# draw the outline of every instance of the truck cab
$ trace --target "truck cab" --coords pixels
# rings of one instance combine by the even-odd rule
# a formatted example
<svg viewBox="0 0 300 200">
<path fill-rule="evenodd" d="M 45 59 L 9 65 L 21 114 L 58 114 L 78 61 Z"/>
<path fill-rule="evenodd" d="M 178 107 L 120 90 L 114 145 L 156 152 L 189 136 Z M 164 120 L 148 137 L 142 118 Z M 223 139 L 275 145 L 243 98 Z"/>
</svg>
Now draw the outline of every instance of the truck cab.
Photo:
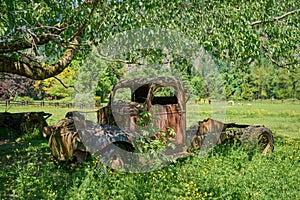
<svg viewBox="0 0 300 200">
<path fill-rule="evenodd" d="M 123 130 L 132 132 L 136 132 L 139 130 L 138 123 L 142 112 L 147 112 L 151 114 L 151 123 L 159 130 L 167 132 L 171 129 L 175 132 L 175 135 L 171 142 L 177 147 L 180 146 L 185 146 L 186 140 L 186 112 L 184 92 L 181 80 L 171 77 L 159 77 L 155 78 L 140 78 L 120 81 L 120 82 L 116 84 L 112 90 L 107 106 L 99 109 L 97 113 L 98 124 L 105 125 L 117 126 Z"/>
</svg>

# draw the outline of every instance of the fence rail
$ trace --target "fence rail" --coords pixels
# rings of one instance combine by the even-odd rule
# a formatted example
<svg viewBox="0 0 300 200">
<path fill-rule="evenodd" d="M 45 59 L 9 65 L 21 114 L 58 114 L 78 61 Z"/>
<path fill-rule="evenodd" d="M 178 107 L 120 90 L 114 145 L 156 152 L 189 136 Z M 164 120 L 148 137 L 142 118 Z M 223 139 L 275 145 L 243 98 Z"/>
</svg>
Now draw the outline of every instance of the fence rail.
<svg viewBox="0 0 300 200">
<path fill-rule="evenodd" d="M 65 108 L 77 108 L 81 109 L 86 108 L 93 108 L 97 107 L 97 106 L 90 104 L 78 104 L 63 102 L 58 102 L 52 101 L 54 102 L 44 101 L 36 102 L 22 101 L 18 101 L 7 100 L 3 101 L 0 101 L 0 106 L 7 106 L 5 107 L 14 106 L 26 106 L 24 107 L 31 106 L 40 107 L 44 107 L 49 106 L 47 107 Z"/>
</svg>

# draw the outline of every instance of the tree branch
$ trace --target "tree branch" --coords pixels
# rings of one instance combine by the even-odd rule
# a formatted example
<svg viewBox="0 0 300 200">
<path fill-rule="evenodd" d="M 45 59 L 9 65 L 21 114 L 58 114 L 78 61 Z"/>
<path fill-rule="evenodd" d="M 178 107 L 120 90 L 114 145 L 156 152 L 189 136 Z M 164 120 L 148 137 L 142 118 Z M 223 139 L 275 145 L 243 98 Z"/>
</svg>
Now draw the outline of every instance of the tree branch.
<svg viewBox="0 0 300 200">
<path fill-rule="evenodd" d="M 281 64 L 275 60 L 273 58 L 270 54 L 267 48 L 267 47 L 262 45 L 263 50 L 265 51 L 267 56 L 273 64 L 274 64 L 278 67 L 283 68 L 288 68 L 288 66 L 294 65 L 299 63 L 297 61 L 289 63 L 283 64 Z"/>
<path fill-rule="evenodd" d="M 20 60 L 10 57 L 4 55 L 0 55 L 0 71 L 9 73 L 18 74 L 36 80 L 41 80 L 58 75 L 60 73 L 70 64 L 76 53 L 79 48 L 80 43 L 82 35 L 78 35 L 71 41 L 65 52 L 56 63 L 52 65 L 39 62 L 35 60 L 30 60 L 26 57 Z"/>
<path fill-rule="evenodd" d="M 300 9 L 296 9 L 296 10 L 291 11 L 284 14 L 278 17 L 276 17 L 270 20 L 265 21 L 259 20 L 251 23 L 251 26 L 255 26 L 260 24 L 269 23 L 275 22 L 283 19 L 290 15 L 294 14 L 300 11 Z"/>
<path fill-rule="evenodd" d="M 93 14 L 96 9 L 99 2 L 99 0 L 95 0 L 92 4 L 91 2 L 92 6 L 92 8 L 89 14 L 88 15 L 87 20 L 86 20 L 76 29 L 74 34 L 73 35 L 70 39 L 70 41 L 72 41 L 74 37 L 78 37 L 76 36 L 81 35 L 85 28 L 86 28 L 87 24 L 90 20 Z M 84 1 L 87 2 L 89 1 Z"/>
<path fill-rule="evenodd" d="M 43 33 L 39 35 L 33 35 L 30 31 L 26 29 L 27 31 L 25 32 L 29 32 L 32 37 L 29 39 L 20 38 L 15 40 L 7 41 L 0 42 L 0 54 L 6 53 L 10 53 L 30 48 L 34 45 L 35 46 L 39 46 L 47 43 L 52 40 L 54 40 L 54 35 L 60 35 L 63 31 L 65 29 L 56 29 L 51 33 Z"/>
<path fill-rule="evenodd" d="M 74 88 L 74 86 L 67 86 L 62 82 L 63 81 L 59 79 L 59 78 L 55 76 L 52 78 L 54 78 L 58 81 L 59 81 L 62 86 L 67 89 L 70 88 Z"/>
<path fill-rule="evenodd" d="M 10 73 L 17 74 L 36 80 L 42 80 L 48 78 L 53 77 L 61 73 L 71 62 L 80 47 L 82 37 L 84 36 L 84 31 L 86 27 L 88 21 L 90 21 L 92 14 L 98 5 L 99 1 L 100 0 L 96 0 L 93 2 L 93 6 L 86 21 L 79 25 L 75 31 L 74 35 L 70 38 L 69 44 L 64 53 L 55 64 L 52 65 L 44 63 L 39 62 L 36 60 L 30 60 L 24 56 L 22 59 L 18 59 L 4 55 L 0 55 L 0 72 L 5 72 Z M 15 43 L 14 49 L 20 47 L 20 45 L 27 46 L 30 44 L 20 40 Z M 48 39 L 48 37 L 44 37 L 43 43 Z M 14 47 L 12 46 L 8 46 L 8 50 Z M 15 52 L 14 50 L 9 52 Z"/>
</svg>

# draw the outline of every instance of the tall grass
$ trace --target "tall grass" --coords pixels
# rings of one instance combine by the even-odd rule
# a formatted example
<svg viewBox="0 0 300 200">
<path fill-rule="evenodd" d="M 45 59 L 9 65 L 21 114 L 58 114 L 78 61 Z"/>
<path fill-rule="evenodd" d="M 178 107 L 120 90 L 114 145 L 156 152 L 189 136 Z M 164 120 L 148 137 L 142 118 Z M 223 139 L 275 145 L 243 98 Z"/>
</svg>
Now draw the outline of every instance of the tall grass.
<svg viewBox="0 0 300 200">
<path fill-rule="evenodd" d="M 167 167 L 146 173 L 134 174 L 114 171 L 102 166 L 94 157 L 89 157 L 88 161 L 72 169 L 67 165 L 56 165 L 52 162 L 49 148 L 46 140 L 36 133 L 32 136 L 22 136 L 12 137 L 0 146 L 0 199 L 140 199 L 300 199 L 300 139 L 299 135 L 300 109 L 300 104 L 273 104 L 261 102 L 256 102 L 249 106 L 226 106 L 226 122 L 233 122 L 245 124 L 263 124 L 272 130 L 275 136 L 275 152 L 264 156 L 254 150 L 246 150 L 241 147 L 232 145 L 225 145 L 216 147 L 206 155 L 201 155 L 196 152 L 197 156 L 179 160 Z M 200 104 L 195 107 L 188 105 L 187 110 L 188 114 L 188 125 L 212 115 L 211 105 L 206 104 Z M 43 108 L 44 111 L 54 113 L 49 122 L 54 123 L 64 116 L 67 109 L 54 110 L 53 108 Z M 25 110 L 19 108 L 12 108 L 9 112 L 19 112 Z"/>
</svg>

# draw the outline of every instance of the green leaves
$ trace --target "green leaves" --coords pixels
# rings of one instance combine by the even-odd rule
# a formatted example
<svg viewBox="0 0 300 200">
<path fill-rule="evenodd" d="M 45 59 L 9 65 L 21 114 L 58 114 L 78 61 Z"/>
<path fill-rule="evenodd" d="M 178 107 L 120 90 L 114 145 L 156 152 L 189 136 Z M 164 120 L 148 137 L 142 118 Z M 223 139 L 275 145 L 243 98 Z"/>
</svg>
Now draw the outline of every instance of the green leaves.
<svg viewBox="0 0 300 200">
<path fill-rule="evenodd" d="M 161 158 L 166 156 L 164 151 L 165 151 L 167 147 L 172 147 L 175 145 L 171 143 L 173 141 L 176 134 L 176 133 L 171 127 L 167 127 L 166 131 L 158 129 L 153 122 L 152 123 L 153 118 L 152 114 L 148 111 L 143 111 L 139 113 L 139 117 L 137 121 L 138 129 L 137 133 L 139 133 L 141 137 L 135 139 L 135 144 L 137 148 L 137 150 L 136 148 L 137 153 L 151 153 L 147 156 L 155 156 L 155 160 L 156 159 L 160 160 Z"/>
<path fill-rule="evenodd" d="M 146 64 L 153 63 L 160 63 L 163 56 L 160 52 L 166 47 L 173 50 L 169 54 L 174 61 L 170 68 L 182 70 L 189 79 L 191 68 L 187 63 L 189 58 L 182 58 L 183 54 L 188 55 L 192 54 L 193 50 L 204 48 L 213 58 L 218 63 L 226 63 L 225 67 L 238 68 L 243 72 L 233 78 L 238 80 L 228 82 L 234 93 L 240 89 L 234 88 L 242 83 L 243 73 L 248 73 L 252 63 L 259 63 L 261 59 L 265 59 L 276 67 L 286 67 L 290 69 L 299 68 L 299 57 L 300 53 L 299 40 L 300 31 L 299 26 L 300 22 L 299 13 L 300 2 L 296 0 L 286 2 L 269 0 L 242 1 L 187 1 L 183 0 L 169 1 L 145 0 L 137 2 L 133 1 L 115 1 L 99 2 L 95 12 L 89 17 L 94 1 L 89 2 L 81 1 L 71 1 L 63 0 L 58 2 L 46 0 L 37 2 L 16 0 L 10 1 L 6 0 L 0 3 L 0 45 L 4 42 L 12 43 L 18 41 L 31 44 L 11 52 L 7 56 L 23 60 L 25 53 L 31 58 L 53 65 L 65 52 L 66 48 L 72 43 L 71 39 L 79 34 L 79 29 L 84 30 L 79 51 L 74 59 L 83 60 L 91 51 L 90 45 L 98 45 L 117 36 L 121 40 L 104 44 L 101 50 L 108 50 L 105 55 L 113 60 L 120 60 L 137 63 L 140 57 L 146 60 Z M 188 38 L 186 43 L 194 42 L 197 47 L 187 45 L 179 40 L 174 35 Z M 43 34 L 49 35 L 49 39 L 39 43 Z M 131 32 L 131 38 L 121 37 L 125 30 L 127 35 Z M 0 48 L 9 49 L 6 44 Z M 143 34 L 135 30 L 144 30 Z M 168 30 L 160 32 L 156 30 Z M 235 72 L 239 70 L 231 70 Z"/>
</svg>

